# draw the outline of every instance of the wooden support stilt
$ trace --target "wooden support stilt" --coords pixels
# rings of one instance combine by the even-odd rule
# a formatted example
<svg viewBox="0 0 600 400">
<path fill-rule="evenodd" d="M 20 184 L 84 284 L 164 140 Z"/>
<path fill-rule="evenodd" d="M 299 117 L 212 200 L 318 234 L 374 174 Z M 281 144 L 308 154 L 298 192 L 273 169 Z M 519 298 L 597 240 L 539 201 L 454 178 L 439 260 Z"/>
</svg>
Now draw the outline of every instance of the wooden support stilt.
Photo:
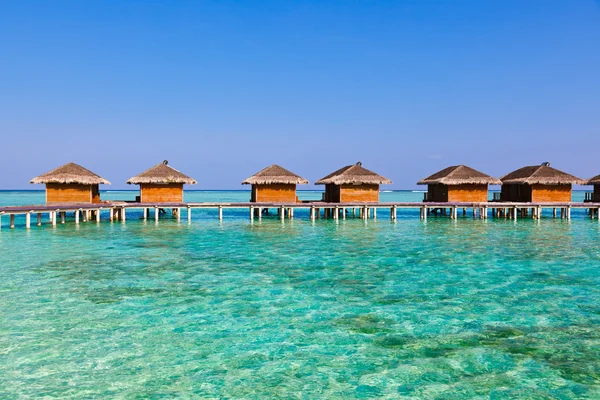
<svg viewBox="0 0 600 400">
<path fill-rule="evenodd" d="M 363 219 L 367 220 L 369 216 L 369 210 L 367 206 L 364 206 L 363 209 Z"/>
<path fill-rule="evenodd" d="M 250 216 L 250 221 L 254 221 L 254 210 L 255 208 L 251 206 L 249 210 Z"/>
<path fill-rule="evenodd" d="M 78 224 L 79 224 L 80 220 L 80 212 L 79 210 L 75 210 L 74 213 L 75 219 L 75 223 Z"/>
<path fill-rule="evenodd" d="M 571 206 L 568 206 L 567 209 L 567 219 L 570 220 L 571 218 Z"/>
<path fill-rule="evenodd" d="M 191 223 L 192 217 L 192 208 L 188 206 L 187 209 L 187 219 L 188 223 Z"/>
<path fill-rule="evenodd" d="M 42 222 L 42 215 L 41 213 L 37 213 L 37 226 L 41 226 Z"/>
<path fill-rule="evenodd" d="M 66 220 L 66 212 L 64 211 L 62 211 L 60 212 L 61 224 L 64 224 Z"/>
<path fill-rule="evenodd" d="M 518 211 L 517 207 L 514 207 L 513 210 L 513 217 L 516 222 L 517 220 L 518 216 L 517 218 Z"/>
<path fill-rule="evenodd" d="M 353 207 L 352 210 L 352 216 L 355 217 L 356 217 L 356 208 Z"/>
<path fill-rule="evenodd" d="M 313 222 L 315 219 L 315 207 L 313 206 L 311 206 L 310 211 L 310 218 Z"/>
<path fill-rule="evenodd" d="M 99 210 L 96 210 L 96 222 L 100 222 L 101 218 L 101 209 L 97 209 Z"/>
<path fill-rule="evenodd" d="M 26 229 L 30 229 L 31 223 L 31 212 L 28 212 L 26 215 Z"/>
<path fill-rule="evenodd" d="M 288 210 L 288 215 L 289 219 L 293 219 L 294 217 L 294 208 L 290 207 Z"/>
<path fill-rule="evenodd" d="M 377 217 L 377 207 L 373 207 L 373 219 L 376 219 Z"/>
<path fill-rule="evenodd" d="M 477 209 L 474 205 L 473 207 L 473 211 L 472 209 L 473 214 L 473 218 L 476 218 L 477 216 Z"/>
<path fill-rule="evenodd" d="M 223 219 L 223 207 L 221 206 L 220 205 L 218 210 L 219 212 L 219 221 L 222 221 Z"/>
<path fill-rule="evenodd" d="M 466 214 L 466 208 L 463 208 L 462 211 L 462 215 L 465 216 Z"/>
<path fill-rule="evenodd" d="M 109 219 L 111 222 L 114 221 L 114 216 L 115 218 L 114 212 L 114 208 L 111 207 L 109 210 Z"/>
<path fill-rule="evenodd" d="M 283 221 L 285 218 L 285 209 L 282 205 L 279 210 L 280 214 L 280 219 Z"/>
<path fill-rule="evenodd" d="M 14 214 L 10 214 L 9 221 L 9 225 L 12 230 L 15 226 L 15 218 Z"/>
<path fill-rule="evenodd" d="M 55 226 L 57 225 L 57 212 L 59 211 L 53 211 L 55 212 L 51 212 L 52 218 L 51 216 L 52 220 L 52 225 Z"/>
<path fill-rule="evenodd" d="M 427 220 L 428 208 L 427 206 L 423 206 L 423 220 L 425 221 Z"/>
<path fill-rule="evenodd" d="M 556 218 L 557 216 L 557 212 L 556 208 L 553 208 L 553 218 Z"/>
<path fill-rule="evenodd" d="M 154 207 L 154 212 L 155 222 L 158 223 L 159 219 L 159 217 L 160 211 L 158 207 Z"/>
<path fill-rule="evenodd" d="M 258 210 L 258 219 L 261 220 L 262 218 L 263 209 L 259 207 Z"/>
<path fill-rule="evenodd" d="M 124 222 L 126 221 L 126 208 L 124 207 L 122 207 L 120 211 L 121 217 L 121 221 Z"/>
<path fill-rule="evenodd" d="M 346 208 L 342 208 L 341 211 L 343 221 L 344 220 L 346 220 Z"/>
<path fill-rule="evenodd" d="M 148 208 L 145 207 L 142 209 L 143 213 L 143 219 L 146 220 L 147 220 L 148 216 Z"/>
</svg>

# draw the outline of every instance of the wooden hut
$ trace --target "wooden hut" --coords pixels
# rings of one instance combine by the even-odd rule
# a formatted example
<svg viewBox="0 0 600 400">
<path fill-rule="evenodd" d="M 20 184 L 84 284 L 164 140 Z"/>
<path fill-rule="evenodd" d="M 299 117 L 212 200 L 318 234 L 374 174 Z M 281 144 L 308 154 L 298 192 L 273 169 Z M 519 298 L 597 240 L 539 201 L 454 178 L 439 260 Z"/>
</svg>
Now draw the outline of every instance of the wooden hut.
<svg viewBox="0 0 600 400">
<path fill-rule="evenodd" d="M 323 199 L 326 202 L 333 202 L 337 203 L 344 202 L 379 202 L 379 186 L 382 184 L 391 184 L 392 181 L 363 167 L 361 161 L 353 165 L 346 166 L 336 171 L 317 181 L 315 184 L 320 185 L 325 185 L 325 191 Z"/>
<path fill-rule="evenodd" d="M 587 185 L 593 185 L 594 188 L 593 193 L 588 194 L 587 192 L 586 195 L 586 201 L 589 202 L 600 202 L 600 175 L 597 175 L 586 182 Z"/>
<path fill-rule="evenodd" d="M 129 184 L 136 184 L 140 185 L 140 195 L 138 201 L 142 203 L 154 203 L 183 202 L 183 192 L 184 184 L 197 184 L 196 180 L 184 174 L 168 165 L 168 161 L 166 160 L 161 163 L 152 167 L 138 175 L 131 178 L 126 182 Z"/>
<path fill-rule="evenodd" d="M 280 166 L 274 164 L 265 168 L 242 182 L 242 184 L 247 184 L 252 185 L 251 202 L 286 202 L 291 203 L 298 202 L 296 191 L 296 185 L 301 184 L 308 184 L 309 182 L 305 179 Z"/>
<path fill-rule="evenodd" d="M 549 162 L 545 162 L 540 165 L 523 167 L 500 178 L 502 182 L 501 201 L 516 202 L 534 202 L 563 203 L 572 201 L 572 184 L 585 184 L 584 180 L 551 167 Z"/>
<path fill-rule="evenodd" d="M 417 184 L 422 185 L 428 185 L 428 190 L 423 201 L 430 202 L 488 202 L 488 185 L 493 184 L 499 185 L 502 183 L 500 180 L 464 165 L 451 166 L 419 181 Z"/>
<path fill-rule="evenodd" d="M 44 174 L 34 178 L 29 182 L 33 184 L 46 184 L 46 204 L 91 203 L 99 203 L 100 199 L 99 184 L 110 184 L 109 181 L 81 166 L 77 164 L 70 162 Z"/>
</svg>

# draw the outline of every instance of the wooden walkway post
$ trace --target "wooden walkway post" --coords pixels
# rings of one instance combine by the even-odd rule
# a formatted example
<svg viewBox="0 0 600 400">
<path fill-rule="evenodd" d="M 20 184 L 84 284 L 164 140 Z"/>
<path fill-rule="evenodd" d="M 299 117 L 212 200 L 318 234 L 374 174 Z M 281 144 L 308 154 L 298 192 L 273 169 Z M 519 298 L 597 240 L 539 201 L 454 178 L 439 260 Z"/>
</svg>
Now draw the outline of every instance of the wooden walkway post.
<svg viewBox="0 0 600 400">
<path fill-rule="evenodd" d="M 121 209 L 121 221 L 124 222 L 126 221 L 126 209 L 127 208 L 123 207 Z"/>
<path fill-rule="evenodd" d="M 79 210 L 75 210 L 74 212 L 75 216 L 75 223 L 78 224 L 79 224 L 80 214 L 79 216 L 80 212 Z"/>
<path fill-rule="evenodd" d="M 30 229 L 31 213 L 32 212 L 28 212 L 26 215 L 26 229 Z"/>
<path fill-rule="evenodd" d="M 42 214 L 38 212 L 37 215 L 37 226 L 41 226 L 42 222 Z"/>
<path fill-rule="evenodd" d="M 249 209 L 250 217 L 250 221 L 254 222 L 254 207 L 252 206 L 251 205 Z"/>
<path fill-rule="evenodd" d="M 98 224 L 101 220 L 101 210 L 100 208 L 96 210 L 96 222 L 98 222 Z"/>
<path fill-rule="evenodd" d="M 190 206 L 188 206 L 187 209 L 187 219 L 188 223 L 191 223 L 192 214 L 192 210 Z"/>
<path fill-rule="evenodd" d="M 222 221 L 223 219 L 223 210 L 222 206 L 220 206 L 218 207 L 219 217 L 219 221 Z"/>
<path fill-rule="evenodd" d="M 160 212 L 158 207 L 156 206 L 155 205 L 154 210 L 155 221 L 157 224 L 159 220 L 159 216 Z"/>
</svg>

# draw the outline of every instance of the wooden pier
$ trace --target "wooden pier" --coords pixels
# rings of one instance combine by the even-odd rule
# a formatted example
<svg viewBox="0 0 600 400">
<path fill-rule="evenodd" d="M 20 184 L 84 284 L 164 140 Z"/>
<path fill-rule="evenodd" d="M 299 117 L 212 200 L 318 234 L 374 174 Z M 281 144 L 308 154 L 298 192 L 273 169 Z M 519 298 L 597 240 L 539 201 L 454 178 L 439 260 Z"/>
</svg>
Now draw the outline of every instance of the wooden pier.
<svg viewBox="0 0 600 400">
<path fill-rule="evenodd" d="M 264 210 L 275 210 L 280 219 L 294 218 L 294 210 L 307 210 L 311 220 L 323 219 L 345 219 L 349 216 L 364 219 L 377 218 L 377 210 L 389 210 L 390 220 L 397 220 L 398 210 L 419 210 L 421 219 L 427 220 L 428 216 L 447 216 L 453 219 L 458 219 L 460 215 L 471 215 L 475 218 L 486 219 L 490 217 L 515 220 L 523 218 L 541 219 L 543 210 L 552 210 L 552 218 L 571 219 L 571 209 L 583 209 L 588 210 L 590 217 L 600 219 L 600 202 L 592 203 L 520 203 L 498 202 L 472 203 L 399 202 L 351 203 L 308 202 L 300 203 L 258 203 L 244 202 L 234 203 L 153 203 L 108 202 L 92 204 L 59 204 L 32 206 L 16 206 L 0 207 L 0 230 L 7 216 L 10 228 L 15 228 L 15 215 L 25 215 L 25 228 L 29 229 L 34 222 L 39 227 L 44 221 L 54 226 L 65 223 L 67 213 L 74 213 L 75 224 L 90 221 L 101 222 L 103 214 L 110 221 L 126 221 L 127 212 L 135 210 L 142 213 L 142 219 L 154 219 L 157 223 L 162 215 L 166 215 L 166 210 L 171 210 L 172 216 L 180 221 L 184 214 L 187 221 L 191 222 L 194 209 L 211 209 L 215 211 L 215 217 L 222 221 L 226 210 L 248 210 L 249 220 L 262 219 Z"/>
</svg>

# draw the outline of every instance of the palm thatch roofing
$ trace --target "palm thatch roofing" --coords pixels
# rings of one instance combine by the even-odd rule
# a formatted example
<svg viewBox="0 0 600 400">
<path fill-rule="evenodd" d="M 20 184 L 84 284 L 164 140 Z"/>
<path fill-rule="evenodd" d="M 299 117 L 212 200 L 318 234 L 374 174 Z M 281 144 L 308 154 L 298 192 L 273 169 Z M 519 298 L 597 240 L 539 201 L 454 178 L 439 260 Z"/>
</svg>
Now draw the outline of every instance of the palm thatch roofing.
<svg viewBox="0 0 600 400">
<path fill-rule="evenodd" d="M 309 184 L 308 180 L 305 179 L 278 165 L 274 164 L 268 167 L 267 167 L 243 181 L 242 184 L 254 184 L 258 185 L 279 184 Z"/>
<path fill-rule="evenodd" d="M 70 161 L 69 163 L 65 164 L 46 173 L 36 177 L 31 180 L 30 183 L 35 184 L 59 183 L 62 184 L 83 184 L 87 185 L 100 184 L 110 184 L 109 181 L 81 166 Z"/>
<path fill-rule="evenodd" d="M 588 185 L 593 185 L 600 184 L 600 175 L 598 175 L 590 179 L 585 183 Z"/>
<path fill-rule="evenodd" d="M 487 185 L 492 184 L 499 185 L 503 183 L 500 180 L 464 165 L 460 165 L 456 166 L 450 166 L 430 176 L 419 181 L 417 184 L 422 185 L 436 184 L 451 185 L 460 185 L 485 184 Z"/>
<path fill-rule="evenodd" d="M 130 178 L 127 182 L 127 184 L 168 184 L 172 183 L 183 184 L 197 184 L 196 180 L 184 174 L 168 165 L 168 161 L 166 160 L 161 163 L 154 166 L 136 176 Z"/>
<path fill-rule="evenodd" d="M 569 184 L 585 184 L 586 181 L 582 179 L 564 172 L 551 167 L 549 163 L 546 162 L 537 166 L 526 166 L 510 173 L 500 178 L 503 184 L 530 184 L 552 185 Z"/>
<path fill-rule="evenodd" d="M 316 185 L 327 184 L 341 185 L 344 184 L 391 184 L 392 181 L 363 167 L 361 161 L 353 165 L 346 166 L 334 172 L 315 182 Z"/>
</svg>

